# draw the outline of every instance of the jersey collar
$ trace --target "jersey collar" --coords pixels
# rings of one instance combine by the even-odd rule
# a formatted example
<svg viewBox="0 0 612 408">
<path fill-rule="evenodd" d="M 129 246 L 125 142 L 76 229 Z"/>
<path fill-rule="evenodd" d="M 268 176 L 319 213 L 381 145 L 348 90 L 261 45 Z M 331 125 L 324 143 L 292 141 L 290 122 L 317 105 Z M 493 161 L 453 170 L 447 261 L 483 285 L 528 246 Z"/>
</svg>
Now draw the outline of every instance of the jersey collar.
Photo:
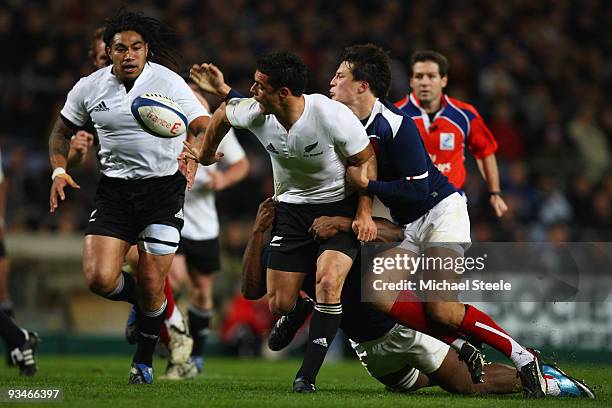
<svg viewBox="0 0 612 408">
<path fill-rule="evenodd" d="M 144 66 L 142 72 L 138 77 L 134 83 L 133 90 L 137 83 L 144 81 L 150 74 L 151 69 L 152 71 L 151 62 L 147 61 Z M 107 74 L 110 79 L 115 81 L 115 83 L 120 84 L 121 84 L 121 82 L 113 72 L 112 68 L 112 64 L 111 66 L 105 68 L 108 69 Z"/>
<path fill-rule="evenodd" d="M 380 102 L 379 98 L 377 98 L 374 104 L 371 112 L 366 124 L 364 127 L 367 129 L 369 125 L 373 122 L 377 114 L 382 112 L 384 108 L 383 104 Z"/>
<path fill-rule="evenodd" d="M 409 96 L 411 102 L 421 113 L 421 117 L 424 123 L 425 128 L 428 129 L 430 128 L 431 124 L 428 113 L 421 107 L 420 102 L 413 91 Z M 434 120 L 441 116 L 449 102 L 447 94 L 442 94 L 441 101 L 441 107 L 435 115 Z"/>
</svg>

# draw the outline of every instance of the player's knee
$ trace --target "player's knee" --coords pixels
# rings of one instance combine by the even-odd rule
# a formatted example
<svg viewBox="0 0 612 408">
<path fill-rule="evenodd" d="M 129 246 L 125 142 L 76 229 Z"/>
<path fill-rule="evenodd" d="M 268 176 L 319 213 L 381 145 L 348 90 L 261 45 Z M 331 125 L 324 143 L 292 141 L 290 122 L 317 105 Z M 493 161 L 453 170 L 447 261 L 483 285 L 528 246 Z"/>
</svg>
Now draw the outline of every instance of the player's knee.
<svg viewBox="0 0 612 408">
<path fill-rule="evenodd" d="M 268 303 L 270 312 L 277 315 L 284 315 L 289 313 L 293 308 L 295 304 L 295 300 L 277 293 L 274 293 L 269 295 Z"/>
<path fill-rule="evenodd" d="M 336 276 L 327 275 L 323 275 L 321 278 L 317 279 L 316 286 L 317 298 L 321 295 L 326 298 L 335 298 L 340 296 L 341 287 L 341 283 Z"/>
<path fill-rule="evenodd" d="M 90 267 L 85 269 L 85 277 L 86 283 L 89 289 L 96 294 L 105 295 L 112 292 L 116 287 L 118 283 L 118 275 L 103 271 L 94 267 Z"/>
</svg>

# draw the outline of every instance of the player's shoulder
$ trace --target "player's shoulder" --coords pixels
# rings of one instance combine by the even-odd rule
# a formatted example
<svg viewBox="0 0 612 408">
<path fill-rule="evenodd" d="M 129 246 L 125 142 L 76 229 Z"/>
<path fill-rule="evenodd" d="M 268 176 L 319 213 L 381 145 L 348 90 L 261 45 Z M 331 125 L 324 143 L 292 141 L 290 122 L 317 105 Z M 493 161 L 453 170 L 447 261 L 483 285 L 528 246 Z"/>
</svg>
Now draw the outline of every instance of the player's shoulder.
<svg viewBox="0 0 612 408">
<path fill-rule="evenodd" d="M 151 62 L 147 62 L 148 67 L 152 70 L 152 72 L 157 78 L 161 78 L 167 81 L 172 82 L 176 81 L 180 83 L 185 83 L 185 81 L 179 74 L 163 65 L 157 63 Z"/>
<path fill-rule="evenodd" d="M 412 119 L 405 113 L 396 107 L 391 101 L 380 99 L 375 103 L 372 114 L 375 115 L 374 121 L 380 122 L 378 124 L 379 131 L 383 131 L 385 129 L 391 133 L 391 136 L 395 137 L 401 129 L 409 128 L 414 126 Z"/>
<path fill-rule="evenodd" d="M 345 104 L 333 100 L 326 96 L 321 94 L 304 94 L 305 99 L 306 98 L 310 108 L 314 112 L 320 117 L 333 119 L 338 117 L 336 115 L 349 115 L 354 116 L 351 110 Z"/>
<path fill-rule="evenodd" d="M 102 84 L 105 78 L 108 78 L 111 73 L 112 66 L 106 66 L 108 67 L 101 68 L 95 71 L 90 74 L 79 79 L 77 85 L 81 86 L 85 86 L 89 88 L 93 86 L 97 86 Z"/>
</svg>

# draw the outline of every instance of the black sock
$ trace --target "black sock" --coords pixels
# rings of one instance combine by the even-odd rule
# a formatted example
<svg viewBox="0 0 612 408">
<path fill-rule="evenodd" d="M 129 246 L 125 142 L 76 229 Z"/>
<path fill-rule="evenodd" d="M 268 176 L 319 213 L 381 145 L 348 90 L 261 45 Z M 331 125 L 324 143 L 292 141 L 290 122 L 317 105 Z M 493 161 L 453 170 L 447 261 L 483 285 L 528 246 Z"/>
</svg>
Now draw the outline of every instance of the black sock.
<svg viewBox="0 0 612 408">
<path fill-rule="evenodd" d="M 190 304 L 188 310 L 189 330 L 193 338 L 194 343 L 191 356 L 202 356 L 205 348 L 207 338 L 210 331 L 210 324 L 213 314 L 213 309 L 200 309 Z"/>
<path fill-rule="evenodd" d="M 11 350 L 24 344 L 26 340 L 25 334 L 24 333 L 19 326 L 17 326 L 13 320 L 4 313 L 0 312 L 0 335 L 4 341 L 7 347 Z"/>
<path fill-rule="evenodd" d="M 10 318 L 14 320 L 14 315 L 13 304 L 11 300 L 7 298 L 6 300 L 0 301 L 0 312 L 4 313 L 6 315 Z"/>
<path fill-rule="evenodd" d="M 342 307 L 341 303 L 333 304 L 326 304 L 320 303 L 315 306 L 313 315 L 310 326 L 307 346 L 302 365 L 298 372 L 296 377 L 305 377 L 314 384 L 319 370 L 322 365 L 329 346 L 330 346 L 335 336 L 340 324 L 342 313 Z"/>
<path fill-rule="evenodd" d="M 161 329 L 165 316 L 165 311 L 167 303 L 165 299 L 163 304 L 158 310 L 145 312 L 141 311 L 140 307 L 136 308 L 137 349 L 133 359 L 134 363 L 143 363 L 152 367 L 153 354 L 160 335 Z"/>
<path fill-rule="evenodd" d="M 116 289 L 105 297 L 109 298 L 108 299 L 116 301 L 126 301 L 132 304 L 136 304 L 136 282 L 133 276 L 126 272 L 122 271 L 121 274 L 119 283 Z"/>
</svg>

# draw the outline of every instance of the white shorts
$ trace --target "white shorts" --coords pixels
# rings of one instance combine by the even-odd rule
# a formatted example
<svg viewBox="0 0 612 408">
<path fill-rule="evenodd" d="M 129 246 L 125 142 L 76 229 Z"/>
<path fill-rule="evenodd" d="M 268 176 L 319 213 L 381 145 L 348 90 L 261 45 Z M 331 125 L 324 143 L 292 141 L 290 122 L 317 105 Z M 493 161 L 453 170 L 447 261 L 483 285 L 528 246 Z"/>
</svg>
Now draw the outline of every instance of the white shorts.
<svg viewBox="0 0 612 408">
<path fill-rule="evenodd" d="M 377 378 L 383 377 L 411 367 L 401 384 L 401 388 L 407 390 L 416 382 L 419 371 L 425 374 L 430 374 L 440 368 L 449 350 L 448 345 L 434 338 L 422 333 L 408 328 L 402 325 L 396 324 L 388 333 L 377 339 L 361 343 L 350 342 L 361 362 L 371 376 Z"/>
<path fill-rule="evenodd" d="M 425 249 L 433 247 L 447 247 L 462 254 L 471 246 L 470 229 L 470 222 L 465 198 L 456 192 L 442 200 L 435 206 L 420 218 L 405 226 L 404 231 L 404 240 L 399 246 L 418 255 Z"/>
</svg>

